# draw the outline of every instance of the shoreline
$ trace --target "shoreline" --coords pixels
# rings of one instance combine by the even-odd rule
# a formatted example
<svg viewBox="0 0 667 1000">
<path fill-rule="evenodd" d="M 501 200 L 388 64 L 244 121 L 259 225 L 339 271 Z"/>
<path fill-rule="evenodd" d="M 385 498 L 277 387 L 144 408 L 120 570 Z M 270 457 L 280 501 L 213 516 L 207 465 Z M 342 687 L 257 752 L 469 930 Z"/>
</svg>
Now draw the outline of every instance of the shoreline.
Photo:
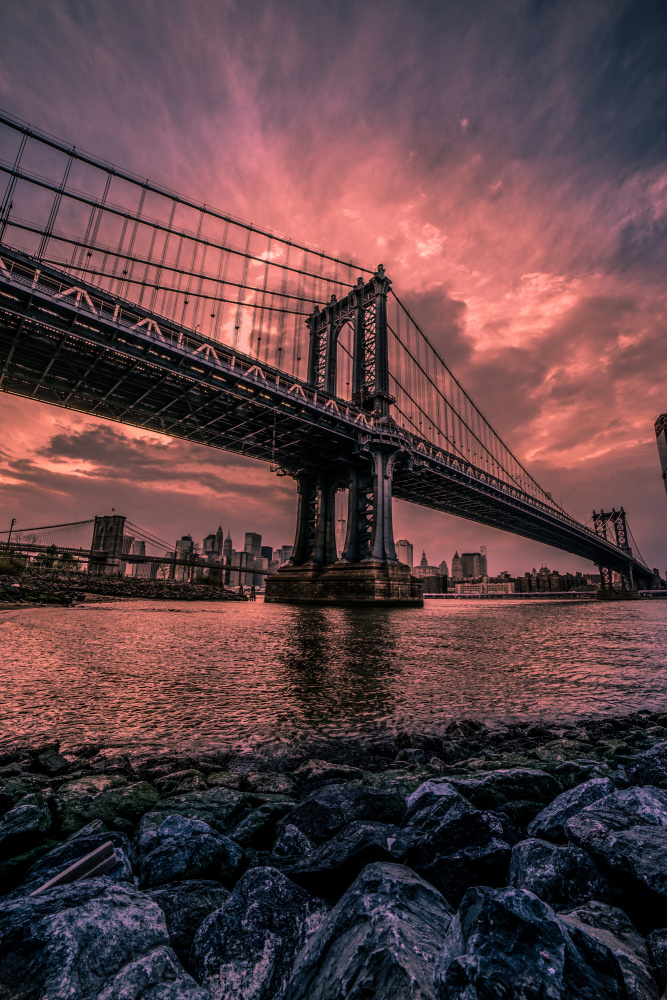
<svg viewBox="0 0 667 1000">
<path fill-rule="evenodd" d="M 128 974 L 139 954 L 154 963 L 156 925 L 160 948 L 171 948 L 169 981 L 178 980 L 190 1000 L 210 1000 L 225 985 L 256 971 L 261 981 L 253 998 L 269 995 L 262 956 L 268 940 L 281 954 L 284 1000 L 329 997 L 318 977 L 321 955 L 332 953 L 344 967 L 336 975 L 357 975 L 380 955 L 398 999 L 408 960 L 426 998 L 450 1000 L 442 956 L 456 947 L 483 963 L 486 954 L 510 963 L 506 975 L 519 974 L 519 961 L 537 983 L 555 933 L 596 997 L 657 999 L 667 966 L 661 955 L 667 899 L 667 713 L 642 711 L 569 725 L 520 723 L 490 728 L 473 719 L 458 719 L 436 733 L 399 732 L 366 739 L 312 740 L 255 753 L 231 743 L 205 753 L 131 751 L 88 741 L 64 751 L 58 739 L 5 740 L 0 749 L 0 950 L 4 945 L 17 983 L 28 974 L 45 975 L 63 940 L 77 942 L 67 974 L 75 978 L 92 957 L 84 911 L 91 904 L 100 915 L 104 948 Z M 29 895 L 73 865 L 102 848 L 112 855 L 107 874 Z M 470 913 L 489 913 L 475 939 L 461 937 Z M 526 944 L 518 959 L 509 946 L 517 921 Z M 132 917 L 131 943 L 115 916 L 119 906 Z M 564 966 L 562 995 L 575 996 L 577 987 Z M 346 935 L 366 926 L 360 947 L 348 948 Z M 386 925 L 402 940 L 394 947 L 382 933 Z M 610 969 L 624 992 L 608 992 Z M 23 940 L 40 940 L 40 959 Z M 630 970 L 625 959 L 629 941 L 634 942 Z M 631 992 L 640 974 L 645 992 Z"/>
</svg>

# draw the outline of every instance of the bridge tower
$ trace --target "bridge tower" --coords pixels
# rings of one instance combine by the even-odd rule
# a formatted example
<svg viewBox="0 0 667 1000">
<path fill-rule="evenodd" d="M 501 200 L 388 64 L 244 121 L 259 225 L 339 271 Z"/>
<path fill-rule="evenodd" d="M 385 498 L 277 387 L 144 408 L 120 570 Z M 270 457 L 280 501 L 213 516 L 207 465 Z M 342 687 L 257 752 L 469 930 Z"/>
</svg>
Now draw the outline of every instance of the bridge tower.
<svg viewBox="0 0 667 1000">
<path fill-rule="evenodd" d="M 661 464 L 662 477 L 667 493 L 667 414 L 661 414 L 655 422 L 655 432 L 659 456 Z"/>
<path fill-rule="evenodd" d="M 92 575 L 116 575 L 120 573 L 123 547 L 124 528 L 126 517 L 117 515 L 97 516 L 95 518 L 88 573 Z"/>
<path fill-rule="evenodd" d="M 280 603 L 331 603 L 408 605 L 419 606 L 423 603 L 421 584 L 411 575 L 408 567 L 398 561 L 394 544 L 392 514 L 392 478 L 397 462 L 410 462 L 410 445 L 390 416 L 387 321 L 387 298 L 390 282 L 381 264 L 369 282 L 359 278 L 355 287 L 342 300 L 333 296 L 324 308 L 314 310 L 307 321 L 309 333 L 308 382 L 324 395 L 336 396 L 338 342 L 342 329 L 349 324 L 352 329 L 352 371 L 351 402 L 366 414 L 355 451 L 345 459 L 322 455 L 318 470 L 283 470 L 296 479 L 298 492 L 297 524 L 292 559 L 267 581 L 265 601 Z M 335 495 L 341 489 L 348 489 L 347 533 L 341 560 L 337 559 L 335 532 Z"/>
<path fill-rule="evenodd" d="M 608 512 L 601 510 L 599 513 L 593 510 L 593 520 L 595 532 L 602 537 L 615 542 L 618 547 L 632 556 L 632 550 L 629 544 L 626 514 L 623 507 L 618 512 L 614 508 Z M 636 589 L 630 563 L 627 570 L 620 569 L 621 583 L 621 589 L 626 592 Z M 612 591 L 612 569 L 605 566 L 600 566 L 601 590 L 606 591 Z"/>
</svg>

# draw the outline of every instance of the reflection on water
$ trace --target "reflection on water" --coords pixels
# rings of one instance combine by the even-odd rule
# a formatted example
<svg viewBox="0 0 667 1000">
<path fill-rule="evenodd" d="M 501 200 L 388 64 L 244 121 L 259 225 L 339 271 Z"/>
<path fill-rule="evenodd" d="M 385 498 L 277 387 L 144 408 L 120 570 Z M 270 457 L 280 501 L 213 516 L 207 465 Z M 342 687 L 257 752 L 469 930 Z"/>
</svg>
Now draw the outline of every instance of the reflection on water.
<svg viewBox="0 0 667 1000">
<path fill-rule="evenodd" d="M 0 739 L 51 733 L 70 743 L 98 739 L 121 746 L 209 748 L 224 743 L 252 746 L 299 738 L 348 736 L 388 729 L 438 731 L 454 718 L 475 717 L 491 723 L 520 718 L 571 721 L 580 716 L 617 714 L 645 707 L 667 711 L 667 602 L 634 602 L 630 604 L 493 602 L 428 602 L 423 610 L 295 608 L 261 604 L 167 605 L 143 602 L 17 611 L 0 616 Z"/>
</svg>

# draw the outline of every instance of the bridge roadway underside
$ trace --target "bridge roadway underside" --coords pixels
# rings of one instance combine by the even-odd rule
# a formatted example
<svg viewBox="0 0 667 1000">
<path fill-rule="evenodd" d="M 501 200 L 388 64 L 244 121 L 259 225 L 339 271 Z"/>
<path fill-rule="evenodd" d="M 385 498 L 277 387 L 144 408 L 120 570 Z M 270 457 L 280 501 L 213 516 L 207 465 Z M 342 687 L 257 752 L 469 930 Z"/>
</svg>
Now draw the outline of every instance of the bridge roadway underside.
<svg viewBox="0 0 667 1000">
<path fill-rule="evenodd" d="M 263 364 L 266 379 L 253 378 L 248 371 L 258 362 L 216 343 L 218 362 L 179 348 L 174 339 L 158 341 L 143 329 L 129 329 L 81 307 L 71 298 L 57 298 L 35 286 L 10 280 L 0 269 L 0 390 L 267 462 L 290 474 L 323 470 L 344 475 L 369 436 L 369 428 L 353 423 L 354 413 L 343 418 L 332 409 L 324 410 L 327 394 L 322 392 L 314 403 L 308 385 L 302 382 L 304 392 L 292 392 L 294 379 Z M 630 561 L 636 576 L 645 577 L 648 569 L 579 524 L 506 489 L 505 485 L 421 453 L 414 467 L 396 465 L 393 494 L 398 499 L 486 524 L 565 550 L 612 569 L 627 570 Z M 177 337 L 179 330 L 158 317 L 162 330 Z M 90 293 L 98 301 L 107 294 L 90 285 Z M 54 280 L 63 281 L 62 272 L 54 271 Z M 50 269 L 42 267 L 40 284 Z M 111 313 L 114 300 L 107 296 Z"/>
</svg>

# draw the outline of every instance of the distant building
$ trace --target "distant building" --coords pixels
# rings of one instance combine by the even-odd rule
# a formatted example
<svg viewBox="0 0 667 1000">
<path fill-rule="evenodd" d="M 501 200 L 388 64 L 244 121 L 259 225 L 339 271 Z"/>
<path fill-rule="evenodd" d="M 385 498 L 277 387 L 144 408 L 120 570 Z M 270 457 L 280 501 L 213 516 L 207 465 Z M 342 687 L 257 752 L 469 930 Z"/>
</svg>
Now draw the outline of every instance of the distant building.
<svg viewBox="0 0 667 1000">
<path fill-rule="evenodd" d="M 130 571 L 130 575 L 139 578 L 147 579 L 152 577 L 151 569 L 157 569 L 157 564 L 145 563 L 132 563 Z M 131 555 L 142 557 L 146 557 L 146 545 L 145 541 L 134 540 L 131 549 Z"/>
<path fill-rule="evenodd" d="M 223 544 L 223 557 L 231 557 L 233 550 L 233 543 L 229 530 Z"/>
<path fill-rule="evenodd" d="M 429 565 L 426 556 L 425 551 L 423 551 L 419 567 L 413 567 L 412 572 L 414 576 L 421 580 L 424 593 L 444 593 L 447 589 L 447 575 L 440 572 L 440 567 L 433 566 Z"/>
<path fill-rule="evenodd" d="M 455 581 L 459 581 L 463 579 L 463 568 L 461 559 L 456 551 L 452 561 L 451 578 Z"/>
<path fill-rule="evenodd" d="M 266 559 L 269 564 L 270 564 L 273 558 L 273 547 L 264 545 L 266 546 L 261 546 L 260 554 L 262 559 Z"/>
<path fill-rule="evenodd" d="M 476 583 L 470 582 L 458 582 L 455 586 L 456 594 L 469 595 L 512 593 L 516 592 L 514 581 L 490 581 L 486 578 L 481 581 Z"/>
<path fill-rule="evenodd" d="M 486 550 L 484 546 L 484 553 L 480 552 L 470 553 L 462 553 L 460 558 L 462 573 L 462 579 L 476 579 L 487 575 L 487 567 Z M 452 572 L 454 575 L 454 568 Z"/>
<path fill-rule="evenodd" d="M 449 573 L 448 566 L 444 559 L 439 566 L 439 571 L 441 576 L 448 577 Z"/>
<path fill-rule="evenodd" d="M 396 542 L 396 549 L 398 560 L 402 563 L 409 566 L 412 570 L 413 566 L 413 545 L 407 540 L 403 539 Z"/>
<path fill-rule="evenodd" d="M 194 555 L 194 543 L 191 535 L 184 535 L 176 542 L 175 549 L 175 558 L 178 560 L 184 560 L 191 559 Z M 174 579 L 182 582 L 188 579 L 191 571 L 190 566 L 180 565 L 174 565 Z"/>
<path fill-rule="evenodd" d="M 284 565 L 291 559 L 293 550 L 293 545 L 283 545 L 277 552 L 278 557 L 280 565 Z"/>
<path fill-rule="evenodd" d="M 261 534 L 246 531 L 245 536 L 244 551 L 250 553 L 258 558 L 261 558 Z"/>
</svg>

